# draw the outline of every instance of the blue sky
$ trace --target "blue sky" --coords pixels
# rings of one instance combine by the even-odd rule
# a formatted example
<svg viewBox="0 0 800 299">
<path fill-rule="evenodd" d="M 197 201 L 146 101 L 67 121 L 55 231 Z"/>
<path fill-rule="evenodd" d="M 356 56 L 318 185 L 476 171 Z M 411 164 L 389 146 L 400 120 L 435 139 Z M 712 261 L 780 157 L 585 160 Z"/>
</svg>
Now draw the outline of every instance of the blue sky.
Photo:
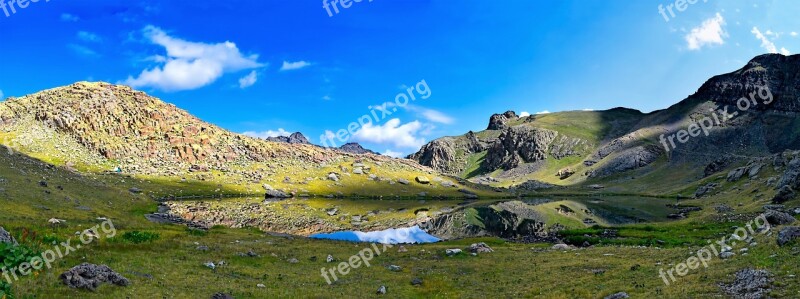
<svg viewBox="0 0 800 299">
<path fill-rule="evenodd" d="M 348 134 L 355 141 L 381 153 L 410 154 L 423 143 L 439 137 L 485 129 L 490 115 L 508 110 L 530 113 L 586 109 L 606 109 L 621 106 L 650 111 L 667 107 L 694 92 L 708 77 L 738 69 L 754 56 L 770 52 L 790 54 L 800 50 L 800 5 L 795 1 L 706 1 L 676 6 L 676 1 L 537 1 L 365 0 L 327 12 L 320 0 L 264 1 L 118 1 L 44 0 L 12 4 L 5 0 L 7 15 L 0 9 L 0 70 L 0 87 L 3 97 L 19 96 L 84 80 L 128 84 L 178 106 L 203 119 L 233 131 L 261 136 L 300 131 L 318 144 L 322 135 L 343 130 L 377 105 L 389 101 L 424 79 L 431 96 Z M 674 18 L 666 9 L 672 4 Z"/>
</svg>

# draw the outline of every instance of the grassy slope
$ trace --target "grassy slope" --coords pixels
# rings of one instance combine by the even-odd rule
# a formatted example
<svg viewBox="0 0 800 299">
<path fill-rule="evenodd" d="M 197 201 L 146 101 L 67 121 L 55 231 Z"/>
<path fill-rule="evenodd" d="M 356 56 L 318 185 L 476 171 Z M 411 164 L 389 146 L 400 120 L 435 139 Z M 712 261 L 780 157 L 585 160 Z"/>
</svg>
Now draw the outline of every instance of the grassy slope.
<svg viewBox="0 0 800 299">
<path fill-rule="evenodd" d="M 168 297 L 173 298 L 206 298 L 217 292 L 228 292 L 239 298 L 288 297 L 371 297 L 380 284 L 388 287 L 390 297 L 476 298 L 491 294 L 501 297 L 598 298 L 623 290 L 635 297 L 665 297 L 678 298 L 714 296 L 720 293 L 716 283 L 732 280 L 730 274 L 744 267 L 766 268 L 776 275 L 778 288 L 770 295 L 777 297 L 795 297 L 800 289 L 797 280 L 788 278 L 800 265 L 789 247 L 777 248 L 773 236 L 759 236 L 747 256 L 739 255 L 727 261 L 714 260 L 709 268 L 694 271 L 671 286 L 664 286 L 657 274 L 659 268 L 684 261 L 698 245 L 658 248 L 604 246 L 565 252 L 544 249 L 547 245 L 505 243 L 495 239 L 453 241 L 436 244 L 407 246 L 410 252 L 400 253 L 393 249 L 373 260 L 372 267 L 356 269 L 332 286 L 328 286 L 319 274 L 321 268 L 334 266 L 323 261 L 329 253 L 341 262 L 368 246 L 363 244 L 278 237 L 251 230 L 215 228 L 206 235 L 190 234 L 185 227 L 174 225 L 157 225 L 145 221 L 141 215 L 155 209 L 155 203 L 142 195 L 134 195 L 124 190 L 135 185 L 150 190 L 163 187 L 118 176 L 85 177 L 57 169 L 43 170 L 42 166 L 17 156 L 9 157 L 3 150 L 0 154 L 0 177 L 6 179 L 0 223 L 15 234 L 23 227 L 66 240 L 75 231 L 94 225 L 96 217 L 110 217 L 120 232 L 140 230 L 160 233 L 161 240 L 137 245 L 116 241 L 103 241 L 85 247 L 56 263 L 53 269 L 25 279 L 13 286 L 19 297 L 40 296 L 70 298 Z M 717 240 L 722 233 L 729 233 L 731 223 L 712 224 L 713 205 L 724 202 L 745 204 L 737 209 L 737 213 L 755 212 L 765 201 L 751 201 L 748 188 L 726 186 L 727 193 L 706 200 L 689 202 L 707 207 L 691 219 L 656 226 L 655 230 L 623 228 L 620 233 L 629 238 L 667 240 L 668 244 L 703 244 L 703 240 Z M 57 278 L 59 273 L 81 262 L 106 264 L 131 279 L 133 284 L 126 288 L 105 286 L 95 293 L 72 290 L 61 285 Z M 443 257 L 445 248 L 462 248 L 475 241 L 487 241 L 497 251 L 479 256 Z M 67 219 L 67 226 L 53 230 L 45 223 L 50 216 Z M 215 270 L 204 267 L 204 262 L 225 260 L 227 264 Z M 81 205 L 91 207 L 93 211 L 75 209 L 76 203 L 64 200 L 65 195 L 79 200 Z M 37 182 L 43 177 L 48 181 L 51 194 L 47 196 Z M 252 250 L 261 256 L 247 259 L 236 255 Z M 423 287 L 411 287 L 410 280 L 417 277 L 424 279 Z M 402 272 L 392 272 L 384 268 L 391 264 L 403 266 Z M 209 252 L 196 251 L 197 244 L 210 246 Z M 286 261 L 296 257 L 300 262 L 292 265 Z"/>
</svg>

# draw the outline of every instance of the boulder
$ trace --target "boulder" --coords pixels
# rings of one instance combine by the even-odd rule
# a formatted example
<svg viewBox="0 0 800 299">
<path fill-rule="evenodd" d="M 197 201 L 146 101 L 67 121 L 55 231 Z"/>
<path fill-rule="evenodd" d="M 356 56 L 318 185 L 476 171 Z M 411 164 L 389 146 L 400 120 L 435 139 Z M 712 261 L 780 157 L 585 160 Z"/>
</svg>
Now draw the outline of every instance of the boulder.
<svg viewBox="0 0 800 299">
<path fill-rule="evenodd" d="M 489 253 L 494 251 L 486 244 L 482 242 L 480 243 L 474 243 L 469 246 L 468 249 L 471 253 Z"/>
<path fill-rule="evenodd" d="M 718 185 L 717 183 L 710 183 L 703 186 L 699 187 L 696 191 L 694 195 L 695 198 L 700 198 L 708 194 L 715 189 Z"/>
<path fill-rule="evenodd" d="M 778 204 L 783 203 L 795 198 L 796 194 L 792 187 L 788 185 L 783 185 L 779 190 L 774 197 L 773 196 L 772 202 Z"/>
<path fill-rule="evenodd" d="M 266 197 L 267 199 L 272 198 L 291 198 L 292 196 L 281 191 L 277 190 L 268 190 L 266 193 Z"/>
<path fill-rule="evenodd" d="M 725 293 L 734 298 L 768 298 L 768 295 L 772 281 L 770 273 L 766 270 L 744 269 L 739 271 L 735 275 L 735 280 L 730 284 L 722 284 L 721 287 Z"/>
<path fill-rule="evenodd" d="M 19 244 L 17 242 L 10 233 L 5 230 L 4 228 L 0 227 L 0 243 L 6 243 L 15 245 Z"/>
<path fill-rule="evenodd" d="M 787 213 L 773 210 L 769 210 L 764 213 L 764 217 L 770 225 L 785 225 L 790 224 L 795 222 L 797 220 L 793 216 Z"/>
<path fill-rule="evenodd" d="M 630 298 L 628 294 L 625 292 L 620 292 L 604 297 L 604 299 L 621 299 Z"/>
<path fill-rule="evenodd" d="M 71 288 L 82 289 L 91 291 L 95 291 L 102 283 L 108 283 L 119 286 L 127 286 L 130 284 L 129 280 L 118 273 L 115 272 L 106 265 L 99 265 L 84 263 L 70 269 L 59 276 L 63 283 Z"/>
<path fill-rule="evenodd" d="M 410 184 L 410 181 L 409 181 L 405 179 L 398 179 L 397 182 L 401 184 L 406 185 Z"/>
<path fill-rule="evenodd" d="M 454 256 L 459 254 L 463 251 L 460 249 L 447 249 L 445 253 L 446 253 L 447 256 Z"/>
<path fill-rule="evenodd" d="M 327 176 L 328 180 L 334 181 L 336 181 L 334 182 L 339 181 L 339 177 L 334 173 L 331 173 Z"/>
<path fill-rule="evenodd" d="M 416 182 L 417 182 L 421 184 L 430 184 L 430 180 L 427 177 L 423 176 L 418 176 L 415 178 Z"/>
<path fill-rule="evenodd" d="M 791 227 L 786 227 L 782 228 L 778 234 L 777 240 L 778 246 L 783 246 L 794 241 L 795 240 L 800 237 L 800 227 L 793 226 Z"/>
</svg>

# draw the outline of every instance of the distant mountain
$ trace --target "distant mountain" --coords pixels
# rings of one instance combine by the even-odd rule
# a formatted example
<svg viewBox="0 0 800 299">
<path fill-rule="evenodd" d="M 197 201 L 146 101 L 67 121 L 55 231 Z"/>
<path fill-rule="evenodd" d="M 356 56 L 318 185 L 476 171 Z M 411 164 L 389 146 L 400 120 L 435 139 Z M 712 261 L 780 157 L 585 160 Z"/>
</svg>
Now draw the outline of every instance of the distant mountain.
<svg viewBox="0 0 800 299">
<path fill-rule="evenodd" d="M 347 143 L 342 146 L 339 149 L 342 151 L 355 154 L 369 154 L 380 155 L 379 153 L 363 148 L 360 144 L 356 143 Z"/>
<path fill-rule="evenodd" d="M 297 132 L 295 133 L 294 133 L 289 136 L 285 136 L 269 137 L 265 140 L 275 142 L 280 142 L 294 144 L 310 144 L 310 143 L 307 139 L 302 133 L 298 132 Z"/>
<path fill-rule="evenodd" d="M 752 159 L 779 154 L 787 150 L 800 149 L 800 55 L 767 54 L 756 57 L 739 70 L 711 78 L 694 94 L 667 109 L 645 114 L 631 109 L 619 108 L 603 111 L 573 111 L 520 117 L 512 111 L 491 116 L 487 130 L 433 140 L 408 158 L 443 172 L 486 183 L 512 185 L 533 180 L 559 185 L 602 183 L 616 183 L 640 179 L 648 184 L 626 184 L 627 188 L 656 190 L 679 187 L 732 166 L 745 164 Z M 739 112 L 735 118 L 721 119 L 726 105 L 729 113 Z"/>
</svg>

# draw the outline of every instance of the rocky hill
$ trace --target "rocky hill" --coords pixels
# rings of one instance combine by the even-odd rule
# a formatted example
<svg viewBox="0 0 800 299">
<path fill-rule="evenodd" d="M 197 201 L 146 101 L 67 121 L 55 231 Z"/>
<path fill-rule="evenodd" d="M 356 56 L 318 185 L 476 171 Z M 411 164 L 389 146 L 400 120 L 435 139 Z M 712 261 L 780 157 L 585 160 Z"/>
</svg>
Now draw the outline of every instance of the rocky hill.
<svg viewBox="0 0 800 299">
<path fill-rule="evenodd" d="M 389 158 L 365 151 L 354 153 L 310 145 L 305 137 L 299 133 L 274 141 L 256 139 L 231 132 L 201 120 L 174 106 L 129 87 L 104 83 L 79 82 L 68 86 L 47 90 L 18 98 L 12 98 L 0 103 L 0 141 L 11 149 L 55 165 L 88 172 L 113 172 L 164 180 L 217 186 L 216 190 L 251 194 L 260 192 L 278 190 L 283 194 L 336 195 L 371 195 L 385 184 L 399 196 L 413 196 L 421 191 L 433 195 L 465 196 L 454 188 L 415 183 L 417 176 L 439 176 L 435 172 L 410 160 Z M 400 181 L 414 183 L 406 184 L 395 184 Z"/>
<path fill-rule="evenodd" d="M 437 170 L 477 181 L 499 185 L 513 185 L 532 180 L 567 186 L 579 184 L 616 183 L 637 179 L 657 187 L 678 187 L 734 166 L 746 164 L 752 160 L 800 148 L 800 70 L 800 55 L 768 54 L 756 57 L 739 70 L 711 78 L 692 95 L 669 108 L 645 114 L 631 109 L 617 108 L 605 111 L 573 111 L 520 117 L 512 111 L 491 116 L 487 130 L 434 140 L 409 157 Z M 658 179 L 666 177 L 672 178 L 665 181 Z"/>
</svg>

